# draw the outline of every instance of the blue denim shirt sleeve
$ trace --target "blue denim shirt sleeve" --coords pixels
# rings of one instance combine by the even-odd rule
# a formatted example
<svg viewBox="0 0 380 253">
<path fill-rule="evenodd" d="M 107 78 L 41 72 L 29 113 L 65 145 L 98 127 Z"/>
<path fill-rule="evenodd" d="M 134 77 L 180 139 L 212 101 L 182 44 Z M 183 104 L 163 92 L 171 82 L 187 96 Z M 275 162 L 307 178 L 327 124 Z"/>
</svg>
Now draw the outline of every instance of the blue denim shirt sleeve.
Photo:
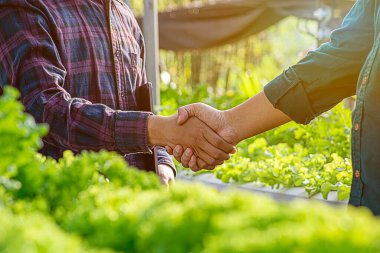
<svg viewBox="0 0 380 253">
<path fill-rule="evenodd" d="M 311 52 L 297 64 L 291 67 L 265 86 L 264 90 L 266 95 L 273 105 L 285 113 L 298 123 L 306 124 L 321 113 L 330 109 L 343 99 L 355 94 L 357 81 L 362 67 L 371 49 L 374 39 L 374 23 L 375 14 L 374 1 L 370 0 L 358 0 L 345 18 L 341 27 L 332 33 L 330 42 L 324 44 L 316 50 Z"/>
</svg>

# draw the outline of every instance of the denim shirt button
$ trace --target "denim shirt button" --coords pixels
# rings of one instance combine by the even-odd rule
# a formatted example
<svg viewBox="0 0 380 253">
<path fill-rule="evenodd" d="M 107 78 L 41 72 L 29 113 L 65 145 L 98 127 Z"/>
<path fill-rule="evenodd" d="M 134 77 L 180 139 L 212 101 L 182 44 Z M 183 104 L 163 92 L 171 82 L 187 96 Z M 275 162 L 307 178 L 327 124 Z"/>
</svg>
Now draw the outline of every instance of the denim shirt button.
<svg viewBox="0 0 380 253">
<path fill-rule="evenodd" d="M 367 76 L 363 78 L 362 85 L 364 85 L 364 86 L 368 84 L 368 80 L 369 78 Z"/>
</svg>

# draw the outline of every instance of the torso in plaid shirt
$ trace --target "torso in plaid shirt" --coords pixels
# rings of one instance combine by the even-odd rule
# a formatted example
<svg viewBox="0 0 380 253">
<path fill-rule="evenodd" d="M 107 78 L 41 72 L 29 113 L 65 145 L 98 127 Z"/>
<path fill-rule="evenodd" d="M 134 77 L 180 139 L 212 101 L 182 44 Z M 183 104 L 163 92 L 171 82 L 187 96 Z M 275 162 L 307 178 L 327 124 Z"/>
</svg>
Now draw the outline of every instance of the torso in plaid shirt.
<svg viewBox="0 0 380 253">
<path fill-rule="evenodd" d="M 142 34 L 131 11 L 124 3 L 114 0 L 0 0 L 0 85 L 10 84 L 17 87 L 21 92 L 21 99 L 26 108 L 26 111 L 34 116 L 37 122 L 50 124 L 50 133 L 44 139 L 44 147 L 42 153 L 57 158 L 61 157 L 64 150 L 70 149 L 75 152 L 104 149 L 125 155 L 129 163 L 142 169 L 152 169 L 144 167 L 142 153 L 150 153 L 147 141 L 147 121 L 149 113 L 137 112 L 137 103 L 135 97 L 135 89 L 146 82 L 144 63 L 144 42 Z M 167 164 L 173 167 L 171 157 L 161 147 L 158 151 L 159 164 Z"/>
</svg>

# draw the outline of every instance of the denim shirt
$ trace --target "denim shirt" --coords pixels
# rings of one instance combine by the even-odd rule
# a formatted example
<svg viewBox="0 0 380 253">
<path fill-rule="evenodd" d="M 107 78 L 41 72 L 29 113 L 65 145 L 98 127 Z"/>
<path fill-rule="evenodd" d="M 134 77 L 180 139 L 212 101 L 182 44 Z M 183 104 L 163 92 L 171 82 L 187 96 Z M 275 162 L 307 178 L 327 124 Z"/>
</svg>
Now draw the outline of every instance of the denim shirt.
<svg viewBox="0 0 380 253">
<path fill-rule="evenodd" d="M 332 33 L 330 42 L 324 44 L 316 50 L 311 52 L 301 61 L 284 72 L 265 87 L 265 94 L 274 106 L 288 115 L 296 122 L 306 124 L 321 113 L 330 109 L 345 98 L 357 94 L 357 102 L 353 117 L 352 142 L 353 180 L 350 199 L 350 204 L 356 206 L 367 206 L 375 215 L 380 215 L 380 73 L 379 69 L 380 65 L 379 47 L 380 17 L 379 0 L 358 0 L 344 20 L 342 26 Z"/>
</svg>

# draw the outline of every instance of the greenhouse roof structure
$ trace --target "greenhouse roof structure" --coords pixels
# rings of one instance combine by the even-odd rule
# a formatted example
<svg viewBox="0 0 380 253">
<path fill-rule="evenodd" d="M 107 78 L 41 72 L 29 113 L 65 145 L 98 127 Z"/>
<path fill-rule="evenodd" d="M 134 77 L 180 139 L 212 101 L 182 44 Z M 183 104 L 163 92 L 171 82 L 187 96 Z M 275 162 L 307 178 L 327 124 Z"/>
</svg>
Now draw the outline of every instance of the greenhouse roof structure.
<svg viewBox="0 0 380 253">
<path fill-rule="evenodd" d="M 354 0 L 327 0 L 323 1 L 309 0 L 222 0 L 220 1 L 213 1 L 206 4 L 195 3 L 166 11 L 158 14 L 160 48 L 168 50 L 178 51 L 206 49 L 220 46 L 238 41 L 260 32 L 264 30 L 288 16 L 294 16 L 305 19 L 321 21 L 321 19 L 343 17 L 353 5 Z M 323 8 L 327 9 L 324 17 L 316 16 L 316 10 Z"/>
</svg>

